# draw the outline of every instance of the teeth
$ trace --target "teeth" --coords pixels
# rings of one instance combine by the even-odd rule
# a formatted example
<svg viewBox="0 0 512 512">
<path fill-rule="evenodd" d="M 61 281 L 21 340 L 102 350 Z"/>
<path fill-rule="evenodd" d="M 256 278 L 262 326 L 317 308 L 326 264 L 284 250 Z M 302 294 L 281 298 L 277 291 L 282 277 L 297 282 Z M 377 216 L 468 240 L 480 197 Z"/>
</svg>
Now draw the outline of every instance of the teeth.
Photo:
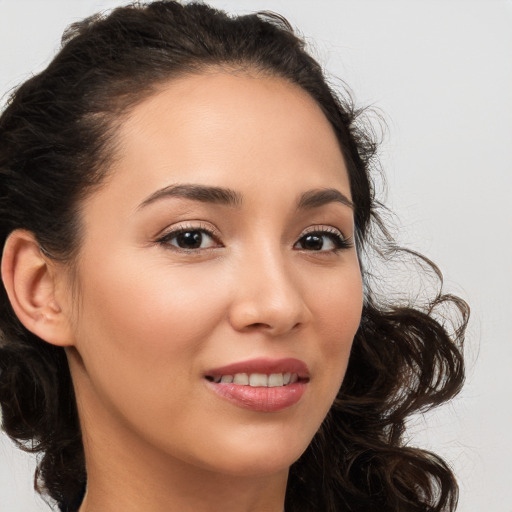
<svg viewBox="0 0 512 512">
<path fill-rule="evenodd" d="M 270 374 L 268 378 L 268 386 L 270 387 L 274 387 L 283 386 L 284 382 L 284 379 L 283 374 Z"/>
<path fill-rule="evenodd" d="M 244 385 L 249 385 L 249 380 L 248 375 L 244 373 L 239 373 L 241 374 L 235 374 L 233 379 L 233 383 L 235 384 Z"/>
<path fill-rule="evenodd" d="M 274 373 L 269 375 L 258 373 L 249 374 L 243 373 L 238 373 L 234 375 L 228 375 L 216 376 L 212 378 L 213 382 L 218 383 L 230 383 L 254 387 L 280 387 L 295 383 L 299 380 L 297 373 Z"/>
<path fill-rule="evenodd" d="M 250 374 L 249 379 L 249 385 L 252 387 L 268 387 L 268 378 L 266 374 L 253 373 L 255 374 Z"/>
</svg>

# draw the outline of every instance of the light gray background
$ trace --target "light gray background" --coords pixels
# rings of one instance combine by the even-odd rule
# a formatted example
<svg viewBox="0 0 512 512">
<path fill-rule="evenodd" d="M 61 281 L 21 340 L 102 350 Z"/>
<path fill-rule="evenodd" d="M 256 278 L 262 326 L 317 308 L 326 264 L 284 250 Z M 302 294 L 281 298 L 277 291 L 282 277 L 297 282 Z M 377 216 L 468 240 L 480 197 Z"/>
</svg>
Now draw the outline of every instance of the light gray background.
<svg viewBox="0 0 512 512">
<path fill-rule="evenodd" d="M 359 105 L 372 104 L 383 112 L 389 128 L 381 153 L 389 184 L 388 202 L 401 220 L 400 240 L 430 256 L 444 272 L 448 289 L 461 294 L 470 302 L 473 312 L 467 345 L 468 375 L 464 392 L 451 404 L 414 422 L 410 435 L 412 443 L 432 449 L 446 457 L 456 472 L 461 485 L 460 512 L 512 512 L 512 342 L 510 332 L 512 285 L 512 157 L 512 2 L 504 0 L 280 0 L 214 0 L 213 5 L 233 11 L 275 10 L 285 15 L 314 45 L 313 52 L 332 74 L 350 84 Z M 0 0 L 0 95 L 43 67 L 57 48 L 62 30 L 70 23 L 96 11 L 124 3 L 118 0 Z M 31 491 L 34 460 L 13 450 L 8 440 L 0 435 L 0 512 L 34 512 L 48 509 Z"/>
</svg>

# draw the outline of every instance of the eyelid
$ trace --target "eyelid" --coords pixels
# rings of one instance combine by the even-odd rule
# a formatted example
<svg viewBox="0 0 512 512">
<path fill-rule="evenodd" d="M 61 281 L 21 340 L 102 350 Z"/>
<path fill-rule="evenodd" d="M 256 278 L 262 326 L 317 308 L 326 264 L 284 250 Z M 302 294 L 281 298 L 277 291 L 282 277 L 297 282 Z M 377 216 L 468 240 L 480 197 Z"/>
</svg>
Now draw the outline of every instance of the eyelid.
<svg viewBox="0 0 512 512">
<path fill-rule="evenodd" d="M 314 225 L 310 226 L 300 233 L 299 238 L 303 236 L 311 233 L 324 232 L 331 233 L 339 236 L 345 240 L 347 240 L 351 237 L 347 237 L 340 229 L 330 225 Z"/>
<path fill-rule="evenodd" d="M 330 225 L 313 225 L 302 231 L 294 245 L 294 247 L 306 236 L 313 233 L 317 233 L 324 236 L 327 235 L 332 235 L 337 238 L 339 246 L 334 249 L 314 251 L 304 249 L 300 249 L 309 253 L 326 254 L 335 254 L 341 251 L 354 247 L 353 236 L 346 236 L 340 229 Z"/>
<path fill-rule="evenodd" d="M 195 253 L 223 247 L 219 230 L 212 225 L 203 221 L 187 221 L 166 227 L 155 238 L 155 243 L 160 244 L 164 244 L 168 247 L 179 252 L 186 252 Z M 294 247 L 304 237 L 312 233 L 317 233 L 324 236 L 331 234 L 339 240 L 339 246 L 334 249 L 318 251 L 320 253 L 336 252 L 353 247 L 353 237 L 346 236 L 339 228 L 329 225 L 320 224 L 310 226 L 302 231 L 294 244 Z M 215 247 L 188 249 L 176 247 L 168 242 L 173 238 L 186 231 L 199 231 L 205 233 L 218 245 Z"/>
<path fill-rule="evenodd" d="M 222 246 L 223 245 L 221 241 L 220 232 L 213 225 L 200 221 L 184 221 L 186 222 L 176 224 L 165 228 L 155 238 L 155 243 L 166 243 L 172 238 L 184 232 L 191 231 L 200 231 L 205 233 L 213 239 L 217 243 Z M 185 249 L 181 249 L 176 247 L 175 249 L 181 251 L 188 251 Z M 199 250 L 208 250 L 206 249 L 193 249 L 192 251 L 196 252 Z M 169 244 L 168 243 L 168 247 L 175 247 Z"/>
<path fill-rule="evenodd" d="M 353 247 L 353 237 L 345 235 L 342 230 L 331 225 L 314 225 L 305 229 L 300 235 L 297 241 L 298 241 L 303 237 L 311 233 L 328 234 L 334 235 L 335 237 L 339 238 L 343 245 L 343 247 L 339 247 L 338 250 Z"/>
</svg>

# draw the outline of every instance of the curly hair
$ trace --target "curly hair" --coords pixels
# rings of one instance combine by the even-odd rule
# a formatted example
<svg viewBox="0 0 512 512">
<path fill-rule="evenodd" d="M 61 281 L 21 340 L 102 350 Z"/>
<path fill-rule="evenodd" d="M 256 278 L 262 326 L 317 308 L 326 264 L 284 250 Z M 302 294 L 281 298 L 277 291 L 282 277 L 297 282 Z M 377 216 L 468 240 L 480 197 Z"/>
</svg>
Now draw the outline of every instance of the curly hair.
<svg viewBox="0 0 512 512">
<path fill-rule="evenodd" d="M 374 182 L 376 141 L 350 97 L 334 92 L 319 64 L 306 52 L 305 44 L 283 17 L 269 12 L 233 17 L 203 4 L 159 1 L 114 9 L 110 14 L 93 16 L 71 26 L 63 36 L 63 48 L 44 71 L 28 80 L 15 91 L 0 119 L 0 239 L 2 247 L 11 231 L 20 228 L 32 231 L 47 254 L 71 265 L 78 254 L 82 234 L 78 211 L 80 203 L 103 182 L 115 153 L 114 131 L 130 110 L 152 94 L 161 83 L 214 66 L 252 70 L 296 83 L 316 101 L 334 129 L 347 165 L 353 202 L 358 248 L 365 286 L 365 299 L 360 327 L 355 337 L 346 376 L 332 407 L 309 447 L 290 470 L 286 498 L 287 512 L 326 511 L 431 512 L 454 511 L 457 499 L 457 485 L 449 466 L 435 454 L 406 446 L 403 436 L 407 418 L 450 399 L 459 391 L 464 379 L 462 344 L 470 310 L 462 299 L 443 293 L 441 273 L 432 262 L 420 255 L 397 246 L 385 226 L 382 213 L 387 210 L 376 200 Z M 45 343 L 25 328 L 14 314 L 3 283 L 0 289 L 0 402 L 3 414 L 3 429 L 23 450 L 42 453 L 35 477 L 36 490 L 56 501 L 63 512 L 78 510 L 87 479 L 80 425 L 65 349 Z M 418 261 L 417 273 L 431 276 L 430 298 L 406 301 L 378 289 L 375 261 L 379 260 L 384 274 L 390 261 Z"/>
</svg>

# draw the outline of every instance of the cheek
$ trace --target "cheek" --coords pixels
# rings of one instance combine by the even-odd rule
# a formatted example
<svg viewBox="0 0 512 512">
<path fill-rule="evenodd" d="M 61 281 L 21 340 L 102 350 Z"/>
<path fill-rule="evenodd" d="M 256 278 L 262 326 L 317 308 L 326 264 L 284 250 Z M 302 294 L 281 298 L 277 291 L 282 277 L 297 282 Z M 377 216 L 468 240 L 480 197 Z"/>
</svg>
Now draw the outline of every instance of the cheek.
<svg viewBox="0 0 512 512">
<path fill-rule="evenodd" d="M 210 272 L 186 272 L 168 268 L 165 272 L 160 268 L 133 266 L 104 265 L 101 272 L 88 272 L 89 279 L 83 283 L 81 311 L 77 336 L 77 348 L 82 357 L 91 381 L 96 382 L 110 395 L 120 397 L 129 392 L 141 394 L 141 400 L 145 400 L 144 393 L 162 393 L 162 389 L 170 389 L 178 382 L 184 382 L 198 371 L 198 355 L 222 318 L 225 300 L 221 298 L 222 288 L 208 277 Z"/>
<path fill-rule="evenodd" d="M 219 299 L 223 288 L 215 284 L 207 270 L 203 271 L 188 272 L 170 268 L 166 269 L 138 266 L 132 273 L 126 268 L 117 267 L 109 272 L 107 267 L 100 273 L 89 273 L 93 277 L 87 281 L 84 293 L 83 311 L 91 316 L 88 329 L 95 326 L 110 330 L 114 341 L 117 337 L 116 332 L 123 336 L 129 335 L 127 339 L 121 340 L 125 345 L 128 340 L 138 340 L 146 349 L 151 342 L 168 344 L 185 343 L 210 331 L 211 327 L 217 322 L 222 310 Z"/>
<path fill-rule="evenodd" d="M 342 271 L 327 275 L 322 282 L 322 286 L 310 290 L 310 300 L 315 309 L 315 316 L 325 331 L 326 336 L 330 339 L 337 334 L 343 338 L 353 336 L 357 330 L 361 317 L 363 297 L 362 279 L 358 263 L 354 256 Z"/>
<path fill-rule="evenodd" d="M 315 324 L 320 334 L 319 339 L 323 346 L 326 374 L 329 374 L 334 381 L 340 384 L 344 376 L 354 337 L 360 324 L 363 300 L 362 281 L 358 265 L 353 264 L 353 271 L 340 274 L 338 278 L 332 278 L 320 292 L 313 295 L 312 299 L 315 303 Z"/>
<path fill-rule="evenodd" d="M 211 279 L 211 271 L 186 272 L 180 269 L 158 266 L 130 264 L 129 259 L 115 258 L 118 263 L 108 264 L 104 259 L 102 266 L 83 274 L 89 278 L 82 282 L 80 310 L 76 334 L 76 345 L 85 368 L 82 393 L 92 393 L 88 403 L 101 404 L 149 432 L 154 428 L 155 421 L 168 425 L 179 421 L 175 411 L 188 411 L 184 398 L 188 399 L 197 391 L 186 386 L 197 374 L 201 351 L 223 317 L 225 301 L 221 299 L 222 287 Z"/>
</svg>

